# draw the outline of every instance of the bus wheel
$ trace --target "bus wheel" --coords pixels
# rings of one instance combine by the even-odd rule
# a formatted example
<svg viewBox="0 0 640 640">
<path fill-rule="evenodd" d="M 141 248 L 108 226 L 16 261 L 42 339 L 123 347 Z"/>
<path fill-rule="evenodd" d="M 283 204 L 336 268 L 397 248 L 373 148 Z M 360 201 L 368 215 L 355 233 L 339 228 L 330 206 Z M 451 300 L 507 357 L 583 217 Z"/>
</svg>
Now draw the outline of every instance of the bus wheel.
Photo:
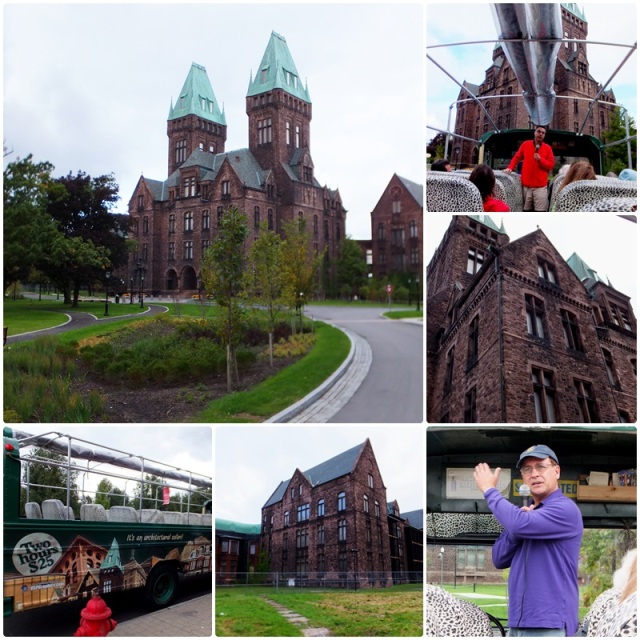
<svg viewBox="0 0 640 640">
<path fill-rule="evenodd" d="M 151 574 L 147 581 L 145 595 L 147 603 L 153 608 L 161 608 L 169 605 L 176 595 L 178 583 L 178 577 L 176 571 L 170 568 L 161 568 Z"/>
</svg>

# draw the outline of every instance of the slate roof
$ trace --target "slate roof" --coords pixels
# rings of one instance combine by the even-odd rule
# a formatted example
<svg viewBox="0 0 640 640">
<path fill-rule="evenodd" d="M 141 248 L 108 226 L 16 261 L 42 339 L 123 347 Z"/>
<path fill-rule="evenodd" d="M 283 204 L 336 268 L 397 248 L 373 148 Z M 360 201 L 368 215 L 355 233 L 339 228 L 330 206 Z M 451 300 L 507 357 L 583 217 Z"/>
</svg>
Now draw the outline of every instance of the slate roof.
<svg viewBox="0 0 640 640">
<path fill-rule="evenodd" d="M 497 232 L 502 234 L 506 234 L 503 222 L 499 229 L 490 216 L 486 215 L 469 215 L 469 217 L 475 220 Z"/>
<path fill-rule="evenodd" d="M 403 184 L 407 190 L 412 196 L 420 206 L 423 206 L 423 185 L 415 183 L 405 178 L 398 176 L 398 178 Z"/>
<path fill-rule="evenodd" d="M 586 280 L 592 280 L 601 282 L 605 282 L 597 273 L 597 272 L 590 268 L 588 264 L 575 252 L 567 259 L 567 263 L 582 283 Z"/>
<path fill-rule="evenodd" d="M 320 485 L 348 474 L 353 470 L 358 459 L 367 442 L 364 442 L 302 473 L 313 487 Z M 285 494 L 290 478 L 280 483 L 274 492 L 264 505 L 266 507 L 281 501 Z"/>
<path fill-rule="evenodd" d="M 424 527 L 424 513 L 423 509 L 419 509 L 412 511 L 399 514 L 401 518 L 407 520 L 411 526 L 422 531 Z"/>
</svg>

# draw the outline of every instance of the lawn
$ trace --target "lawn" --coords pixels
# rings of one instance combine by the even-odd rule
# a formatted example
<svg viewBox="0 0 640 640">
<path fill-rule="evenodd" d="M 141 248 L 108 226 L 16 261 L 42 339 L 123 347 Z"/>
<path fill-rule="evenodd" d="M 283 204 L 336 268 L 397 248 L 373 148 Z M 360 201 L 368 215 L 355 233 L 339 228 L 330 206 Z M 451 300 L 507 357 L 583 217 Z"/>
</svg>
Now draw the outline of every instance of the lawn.
<svg viewBox="0 0 640 640">
<path fill-rule="evenodd" d="M 396 319 L 419 318 L 423 318 L 423 312 L 414 310 L 408 310 L 404 310 L 392 311 L 385 312 L 383 315 L 388 318 L 396 320 Z"/>
<path fill-rule="evenodd" d="M 308 619 L 308 626 L 312 628 L 328 628 L 330 636 L 353 637 L 386 637 L 421 636 L 423 621 L 423 592 L 414 585 L 405 585 L 390 588 L 353 591 L 340 590 L 330 591 L 295 590 L 279 590 L 256 587 L 251 590 L 231 588 L 216 590 L 216 636 L 229 636 L 302 635 L 300 628 L 286 622 L 288 632 L 276 629 L 270 625 L 280 625 L 284 618 L 276 614 L 280 620 L 273 620 L 271 612 L 276 611 L 268 605 L 266 610 L 263 595 Z"/>
</svg>

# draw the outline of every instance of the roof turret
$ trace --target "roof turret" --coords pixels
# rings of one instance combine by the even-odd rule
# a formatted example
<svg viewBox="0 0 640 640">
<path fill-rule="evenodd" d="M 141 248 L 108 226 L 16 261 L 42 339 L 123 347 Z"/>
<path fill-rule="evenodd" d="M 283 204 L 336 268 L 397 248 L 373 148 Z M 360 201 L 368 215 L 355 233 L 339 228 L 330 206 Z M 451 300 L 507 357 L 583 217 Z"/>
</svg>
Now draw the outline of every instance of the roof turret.
<svg viewBox="0 0 640 640">
<path fill-rule="evenodd" d="M 193 115 L 221 125 L 226 125 L 226 120 L 224 112 L 216 99 L 210 82 L 205 67 L 194 62 L 192 65 L 175 105 L 171 104 L 168 120 L 173 120 L 189 115 Z"/>
<path fill-rule="evenodd" d="M 294 96 L 309 103 L 311 102 L 308 89 L 302 82 L 284 37 L 272 31 L 270 39 L 255 77 L 250 80 L 247 97 L 258 95 L 276 89 L 281 89 Z"/>
</svg>

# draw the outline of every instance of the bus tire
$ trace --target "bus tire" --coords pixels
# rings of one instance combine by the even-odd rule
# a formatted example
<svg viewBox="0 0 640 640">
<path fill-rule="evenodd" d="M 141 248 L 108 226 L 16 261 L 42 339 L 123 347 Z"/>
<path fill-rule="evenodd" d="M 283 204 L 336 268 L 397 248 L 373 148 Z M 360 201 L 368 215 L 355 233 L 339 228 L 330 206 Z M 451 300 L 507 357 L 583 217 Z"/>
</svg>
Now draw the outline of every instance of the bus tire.
<svg viewBox="0 0 640 640">
<path fill-rule="evenodd" d="M 161 567 L 152 572 L 148 578 L 145 589 L 145 598 L 147 605 L 154 609 L 162 608 L 167 606 L 172 602 L 176 595 L 178 588 L 178 575 L 175 569 L 168 567 Z"/>
</svg>

